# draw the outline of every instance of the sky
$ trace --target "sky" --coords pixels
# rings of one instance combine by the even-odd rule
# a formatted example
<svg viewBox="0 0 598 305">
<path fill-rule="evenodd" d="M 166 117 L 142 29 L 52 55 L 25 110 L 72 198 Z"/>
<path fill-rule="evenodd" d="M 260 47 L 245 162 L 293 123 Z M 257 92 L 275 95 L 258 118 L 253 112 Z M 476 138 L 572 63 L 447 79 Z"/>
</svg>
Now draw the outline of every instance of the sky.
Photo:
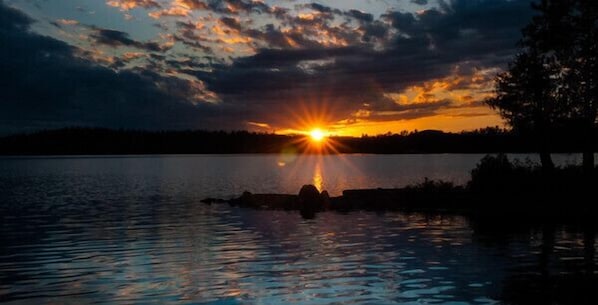
<svg viewBox="0 0 598 305">
<path fill-rule="evenodd" d="M 430 129 L 457 131 L 504 125 L 499 116 L 482 101 L 493 94 L 493 79 L 516 54 L 521 31 L 534 15 L 528 0 L 350 0 L 327 1 L 277 0 L 0 0 L 0 133 L 6 134 L 76 126 L 162 130 L 183 129 L 234 130 L 286 133 L 296 133 L 317 127 L 336 135 L 357 135 Z"/>
</svg>

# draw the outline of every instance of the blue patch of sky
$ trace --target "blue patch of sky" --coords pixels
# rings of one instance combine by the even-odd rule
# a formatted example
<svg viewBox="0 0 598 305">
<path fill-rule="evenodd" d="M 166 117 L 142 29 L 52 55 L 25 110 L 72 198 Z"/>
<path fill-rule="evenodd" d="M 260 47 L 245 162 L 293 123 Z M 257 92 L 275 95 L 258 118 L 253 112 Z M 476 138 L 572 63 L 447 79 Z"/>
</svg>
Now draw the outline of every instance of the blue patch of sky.
<svg viewBox="0 0 598 305">
<path fill-rule="evenodd" d="M 53 22 L 59 19 L 69 19 L 76 20 L 81 24 L 122 31 L 127 33 L 134 39 L 142 41 L 156 39 L 160 30 L 152 25 L 157 22 L 147 16 L 147 11 L 143 9 L 135 9 L 128 12 L 135 17 L 133 20 L 126 20 L 123 13 L 118 8 L 110 7 L 103 1 L 81 1 L 63 0 L 41 1 L 28 1 L 8 0 L 8 4 L 23 11 L 39 23 L 34 25 L 34 29 L 42 34 L 54 36 L 54 29 L 47 27 L 48 23 Z"/>
</svg>

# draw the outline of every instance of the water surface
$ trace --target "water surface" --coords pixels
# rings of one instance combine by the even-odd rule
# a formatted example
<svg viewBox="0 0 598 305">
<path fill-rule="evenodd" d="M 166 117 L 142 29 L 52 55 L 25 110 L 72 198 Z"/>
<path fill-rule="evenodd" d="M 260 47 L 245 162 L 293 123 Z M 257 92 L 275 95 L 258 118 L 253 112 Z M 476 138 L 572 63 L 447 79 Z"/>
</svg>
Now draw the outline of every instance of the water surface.
<svg viewBox="0 0 598 305">
<path fill-rule="evenodd" d="M 198 203 L 205 196 L 230 196 L 246 190 L 294 193 L 301 184 L 313 182 L 336 193 L 345 188 L 399 186 L 428 177 L 464 182 L 480 155 L 310 156 L 292 160 L 278 156 L 246 155 L 242 156 L 197 156 L 10 158 L 0 159 L 0 302 L 11 304 L 145 304 L 150 303 L 207 304 L 497 304 L 513 288 L 510 279 L 543 274 L 566 274 L 583 269 L 590 258 L 587 237 L 577 228 L 555 227 L 550 231 L 553 244 L 546 264 L 545 229 L 531 227 L 497 236 L 482 232 L 469 220 L 459 216 L 435 216 L 414 214 L 353 212 L 348 214 L 322 213 L 312 220 L 303 220 L 297 212 L 259 211 Z M 576 162 L 576 156 L 561 156 L 559 162 Z"/>
<path fill-rule="evenodd" d="M 0 158 L 0 177 L 6 180 L 31 179 L 40 181 L 33 188 L 49 186 L 53 183 L 68 184 L 69 190 L 103 187 L 105 192 L 124 187 L 126 192 L 137 194 L 148 191 L 145 187 L 168 188 L 169 193 L 176 192 L 190 195 L 227 197 L 240 194 L 244 191 L 280 193 L 296 193 L 303 184 L 310 183 L 327 190 L 332 195 L 340 195 L 344 189 L 388 187 L 399 187 L 429 179 L 440 179 L 464 185 L 469 179 L 470 172 L 484 155 L 480 154 L 461 154 L 365 155 L 271 155 L 259 154 L 255 155 L 186 155 L 110 156 L 24 157 Z M 553 158 L 557 165 L 579 164 L 582 160 L 580 154 L 555 154 Z M 509 157 L 524 162 L 537 162 L 537 155 L 517 154 Z"/>
</svg>

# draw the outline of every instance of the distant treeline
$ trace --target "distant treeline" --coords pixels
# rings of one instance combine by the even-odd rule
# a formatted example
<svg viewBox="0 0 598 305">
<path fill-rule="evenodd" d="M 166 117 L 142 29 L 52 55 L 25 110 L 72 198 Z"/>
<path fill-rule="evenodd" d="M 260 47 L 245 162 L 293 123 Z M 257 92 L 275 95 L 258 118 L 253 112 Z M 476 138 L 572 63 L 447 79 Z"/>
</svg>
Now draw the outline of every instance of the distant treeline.
<svg viewBox="0 0 598 305">
<path fill-rule="evenodd" d="M 81 154 L 176 154 L 247 153 L 315 152 L 308 139 L 301 135 L 284 135 L 238 131 L 233 132 L 192 130 L 188 131 L 155 131 L 121 130 L 90 128 L 66 128 L 19 135 L 13 135 L 0 138 L 0 155 L 58 155 Z M 456 133 L 449 133 L 432 130 L 406 132 L 373 136 L 349 137 L 332 137 L 326 141 L 334 146 L 335 150 L 325 149 L 324 152 L 389 154 L 394 153 L 481 153 L 504 152 L 536 152 L 535 141 L 529 137 L 498 128 L 487 128 L 478 130 Z M 575 132 L 562 131 L 552 135 L 553 144 L 551 148 L 552 152 L 581 152 L 583 142 Z"/>
</svg>

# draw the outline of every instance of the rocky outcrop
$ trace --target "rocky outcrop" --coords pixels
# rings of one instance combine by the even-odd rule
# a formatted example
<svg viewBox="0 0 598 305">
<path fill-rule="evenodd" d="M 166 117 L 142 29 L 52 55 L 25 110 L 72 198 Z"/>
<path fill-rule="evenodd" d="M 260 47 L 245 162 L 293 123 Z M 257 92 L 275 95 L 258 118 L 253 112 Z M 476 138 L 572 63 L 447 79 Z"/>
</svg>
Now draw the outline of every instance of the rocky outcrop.
<svg viewBox="0 0 598 305">
<path fill-rule="evenodd" d="M 284 210 L 298 210 L 306 218 L 313 218 L 317 212 L 329 210 L 343 211 L 356 210 L 374 210 L 378 211 L 393 210 L 427 210 L 440 211 L 445 210 L 460 211 L 472 208 L 472 202 L 470 194 L 461 187 L 434 186 L 430 184 L 423 187 L 410 187 L 394 189 L 378 189 L 344 190 L 342 196 L 336 197 L 330 197 L 327 191 L 320 192 L 314 185 L 304 185 L 297 195 L 277 194 L 253 194 L 245 191 L 240 197 L 226 201 L 231 205 L 259 209 Z M 216 199 L 210 198 L 202 201 L 209 204 L 223 201 Z"/>
</svg>

